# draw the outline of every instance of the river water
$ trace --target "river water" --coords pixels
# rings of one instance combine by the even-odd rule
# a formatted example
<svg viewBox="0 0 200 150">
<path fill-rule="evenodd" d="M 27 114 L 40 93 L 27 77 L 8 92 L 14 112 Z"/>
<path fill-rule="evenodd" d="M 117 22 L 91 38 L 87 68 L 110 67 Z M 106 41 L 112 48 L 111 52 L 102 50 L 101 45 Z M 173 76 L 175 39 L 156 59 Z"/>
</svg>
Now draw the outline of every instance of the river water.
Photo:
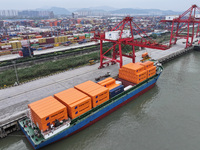
<svg viewBox="0 0 200 150">
<path fill-rule="evenodd" d="M 195 52 L 195 51 L 169 62 L 164 65 L 164 70 L 155 87 L 146 93 L 129 103 L 119 109 L 103 119 L 82 131 L 70 137 L 41 149 L 44 150 L 121 150 L 197 150 L 200 148 L 200 74 L 200 52 Z M 32 148 L 25 137 L 23 135 L 21 131 L 12 134 L 8 137 L 0 140 L 0 150 L 31 150 Z"/>
</svg>

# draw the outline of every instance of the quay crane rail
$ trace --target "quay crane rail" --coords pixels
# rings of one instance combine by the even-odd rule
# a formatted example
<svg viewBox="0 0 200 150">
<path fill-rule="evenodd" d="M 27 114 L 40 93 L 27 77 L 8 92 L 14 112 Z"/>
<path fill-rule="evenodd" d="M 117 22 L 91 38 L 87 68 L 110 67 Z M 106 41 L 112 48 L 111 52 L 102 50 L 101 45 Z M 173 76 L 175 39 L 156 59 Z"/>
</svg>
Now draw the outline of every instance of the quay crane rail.
<svg viewBox="0 0 200 150">
<path fill-rule="evenodd" d="M 99 40 L 100 40 L 100 64 L 99 68 L 103 68 L 105 64 L 106 65 L 109 65 L 110 62 L 112 64 L 119 63 L 121 68 L 123 64 L 122 56 L 126 57 L 131 58 L 133 63 L 135 62 L 135 46 L 142 47 L 151 48 L 161 50 L 166 50 L 170 47 L 169 46 L 160 44 L 155 41 L 151 38 L 144 32 L 141 30 L 137 24 L 133 22 L 133 17 L 127 16 L 119 23 L 109 32 L 105 33 L 95 33 L 94 38 L 94 39 Z M 122 52 L 122 48 L 123 50 L 122 44 L 126 46 L 127 45 L 133 46 L 132 47 L 132 53 L 131 55 L 123 54 Z M 112 42 L 113 44 L 113 46 L 109 48 L 106 52 L 103 52 L 103 41 Z M 114 39 L 110 38 L 110 39 L 106 37 L 107 35 L 105 34 L 113 34 L 117 35 L 117 40 L 116 38 Z M 138 40 L 134 38 L 134 36 L 133 32 L 137 33 L 140 37 L 141 39 Z M 110 51 L 112 51 L 112 58 L 111 58 L 105 55 Z M 130 35 L 126 36 L 123 35 L 125 35 L 125 31 L 128 31 Z M 118 59 L 117 60 L 117 55 L 120 58 Z M 103 61 L 106 60 L 108 61 Z M 118 49 L 117 47 L 118 45 Z"/>
</svg>

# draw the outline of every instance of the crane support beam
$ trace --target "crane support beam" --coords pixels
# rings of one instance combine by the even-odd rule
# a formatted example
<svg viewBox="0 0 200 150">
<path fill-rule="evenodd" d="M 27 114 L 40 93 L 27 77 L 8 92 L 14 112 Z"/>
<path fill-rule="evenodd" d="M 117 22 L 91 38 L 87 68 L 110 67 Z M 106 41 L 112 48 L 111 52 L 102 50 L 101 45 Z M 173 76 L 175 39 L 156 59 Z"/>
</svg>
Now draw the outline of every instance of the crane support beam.
<svg viewBox="0 0 200 150">
<path fill-rule="evenodd" d="M 171 44 L 176 44 L 177 38 L 182 38 L 186 39 L 186 46 L 185 48 L 192 46 L 193 41 L 195 34 L 194 32 L 195 24 L 198 24 L 197 33 L 196 31 L 196 36 L 198 36 L 200 31 L 199 27 L 200 23 L 200 18 L 196 18 L 198 17 L 196 15 L 198 11 L 200 14 L 200 8 L 196 5 L 192 5 L 192 6 L 177 18 L 175 18 L 172 20 L 162 20 L 159 22 L 168 23 L 166 22 L 172 23 L 171 29 L 171 33 L 169 46 L 173 45 Z M 180 35 L 180 34 L 187 29 L 186 34 Z M 192 33 L 191 35 L 190 31 L 191 29 Z M 174 33 L 175 30 L 175 35 Z"/>
<path fill-rule="evenodd" d="M 116 39 L 114 40 L 110 38 L 106 38 L 106 37 L 105 33 L 95 33 L 94 38 L 94 39 L 99 40 L 100 40 L 100 64 L 99 68 L 103 68 L 105 65 L 109 65 L 110 62 L 112 64 L 119 63 L 120 67 L 122 67 L 123 63 L 123 57 L 127 57 L 132 59 L 132 62 L 135 62 L 135 46 L 150 48 L 161 50 L 165 50 L 169 48 L 170 47 L 166 45 L 162 45 L 158 43 L 151 38 L 144 32 L 141 30 L 137 24 L 133 22 L 133 17 L 127 16 L 113 28 L 110 32 L 120 34 L 117 36 L 119 36 L 117 40 Z M 131 48 L 132 53 L 131 55 L 123 54 L 123 49 L 122 44 L 124 45 L 128 45 L 132 46 L 132 50 Z M 113 43 L 113 45 L 104 52 L 103 51 L 103 41 L 105 41 Z M 137 33 L 140 37 L 141 41 L 134 40 L 134 34 L 133 32 Z M 109 52 L 112 51 L 110 54 L 113 56 L 109 57 L 107 56 L 108 52 Z M 128 29 L 128 34 L 127 31 L 127 27 Z"/>
</svg>

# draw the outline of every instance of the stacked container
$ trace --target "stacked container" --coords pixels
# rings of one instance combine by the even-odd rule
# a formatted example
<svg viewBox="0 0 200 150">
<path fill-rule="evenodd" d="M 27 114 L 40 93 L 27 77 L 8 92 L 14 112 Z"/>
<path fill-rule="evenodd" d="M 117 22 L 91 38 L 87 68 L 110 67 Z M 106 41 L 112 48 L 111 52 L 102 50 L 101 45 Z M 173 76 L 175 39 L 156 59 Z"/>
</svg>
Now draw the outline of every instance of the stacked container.
<svg viewBox="0 0 200 150">
<path fill-rule="evenodd" d="M 119 84 L 116 84 L 116 83 L 115 79 L 114 79 L 110 77 L 108 78 L 107 78 L 103 80 L 98 82 L 99 85 L 100 83 L 100 85 L 108 88 L 109 90 L 109 94 L 110 98 L 114 97 L 114 96 L 119 94 L 124 91 L 124 86 Z"/>
<path fill-rule="evenodd" d="M 12 48 L 12 47 L 10 43 L 2 43 L 0 44 L 1 50 L 11 50 Z"/>
<path fill-rule="evenodd" d="M 58 37 L 55 37 L 54 39 L 55 43 L 60 43 L 58 41 Z"/>
<path fill-rule="evenodd" d="M 147 70 L 147 78 L 154 76 L 156 73 L 156 66 L 153 65 L 155 64 L 151 61 L 147 61 L 143 63 L 139 62 L 135 63 L 143 66 L 144 66 L 144 69 Z"/>
<path fill-rule="evenodd" d="M 105 87 L 109 88 L 109 91 L 111 86 L 111 85 L 115 84 L 115 79 L 114 79 L 110 77 L 108 78 L 107 78 L 103 80 L 98 82 L 98 84 L 99 84 Z"/>
<path fill-rule="evenodd" d="M 79 34 L 79 39 L 85 39 L 85 34 Z"/>
<path fill-rule="evenodd" d="M 64 38 L 64 42 L 67 42 L 68 40 L 67 36 L 62 37 Z"/>
<path fill-rule="evenodd" d="M 39 44 L 42 45 L 42 44 L 46 44 L 46 38 L 39 38 L 41 39 L 37 39 L 39 40 Z"/>
<path fill-rule="evenodd" d="M 65 106 L 58 101 L 54 98 L 51 96 L 46 98 L 45 98 L 41 100 L 34 102 L 28 105 L 29 108 L 31 113 L 31 120 L 37 125 L 40 130 L 45 131 L 48 129 L 51 124 L 55 125 L 55 121 L 56 119 L 60 121 L 66 119 L 68 119 L 67 110 L 66 106 Z"/>
<path fill-rule="evenodd" d="M 19 37 L 15 37 L 11 39 L 8 40 L 11 41 L 21 40 L 23 40 Z"/>
<path fill-rule="evenodd" d="M 49 44 L 56 43 L 55 39 L 52 37 L 46 39 L 46 43 Z"/>
<path fill-rule="evenodd" d="M 34 37 L 36 38 L 42 38 L 42 36 L 41 35 L 37 35 L 37 36 Z"/>
<path fill-rule="evenodd" d="M 19 41 L 10 41 L 11 46 L 12 44 L 12 49 L 14 50 L 22 48 L 21 42 Z"/>
<path fill-rule="evenodd" d="M 88 111 L 92 108 L 91 99 L 90 97 L 74 88 L 71 88 L 56 94 L 54 96 L 56 99 L 67 107 L 68 114 L 71 119 L 73 119 Z"/>
<path fill-rule="evenodd" d="M 89 39 L 90 37 L 90 33 L 86 33 L 85 35 L 85 39 Z"/>
<path fill-rule="evenodd" d="M 122 66 L 123 67 L 119 69 L 119 78 L 122 78 L 123 79 L 134 83 L 137 84 L 147 79 L 147 70 L 144 70 L 144 66 L 140 65 L 141 64 L 130 63 L 129 64 Z"/>
<path fill-rule="evenodd" d="M 39 40 L 37 39 L 30 39 L 30 45 L 33 46 L 39 46 Z"/>
<path fill-rule="evenodd" d="M 78 90 L 82 92 L 91 97 L 92 101 L 92 106 L 93 108 L 105 102 L 109 99 L 109 89 L 98 84 L 92 81 L 89 81 L 85 82 L 74 87 Z"/>
<path fill-rule="evenodd" d="M 64 37 L 60 37 L 62 36 L 58 37 L 58 42 L 60 43 L 64 43 Z"/>
<path fill-rule="evenodd" d="M 70 37 L 69 39 L 68 37 L 68 41 L 74 42 L 74 37 Z"/>
<path fill-rule="evenodd" d="M 75 34 L 73 35 L 75 40 L 79 39 L 79 35 L 77 34 Z"/>
</svg>

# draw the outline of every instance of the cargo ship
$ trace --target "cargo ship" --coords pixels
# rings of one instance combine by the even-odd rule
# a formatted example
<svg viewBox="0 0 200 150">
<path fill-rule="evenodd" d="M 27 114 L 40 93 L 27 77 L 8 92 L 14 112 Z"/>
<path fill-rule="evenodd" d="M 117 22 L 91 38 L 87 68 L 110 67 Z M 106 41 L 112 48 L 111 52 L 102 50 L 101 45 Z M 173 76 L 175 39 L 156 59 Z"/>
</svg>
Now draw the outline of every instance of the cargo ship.
<svg viewBox="0 0 200 150">
<path fill-rule="evenodd" d="M 113 78 L 109 77 L 105 79 L 98 82 L 88 81 L 61 92 L 54 95 L 32 103 L 28 105 L 29 111 L 26 118 L 19 121 L 19 125 L 21 129 L 34 149 L 38 149 L 72 135 L 80 131 L 98 121 L 127 103 L 131 101 L 149 90 L 154 87 L 155 84 L 163 70 L 162 66 L 159 62 L 155 61 L 149 61 L 142 63 L 131 63 L 123 66 L 119 70 L 118 76 Z"/>
</svg>

